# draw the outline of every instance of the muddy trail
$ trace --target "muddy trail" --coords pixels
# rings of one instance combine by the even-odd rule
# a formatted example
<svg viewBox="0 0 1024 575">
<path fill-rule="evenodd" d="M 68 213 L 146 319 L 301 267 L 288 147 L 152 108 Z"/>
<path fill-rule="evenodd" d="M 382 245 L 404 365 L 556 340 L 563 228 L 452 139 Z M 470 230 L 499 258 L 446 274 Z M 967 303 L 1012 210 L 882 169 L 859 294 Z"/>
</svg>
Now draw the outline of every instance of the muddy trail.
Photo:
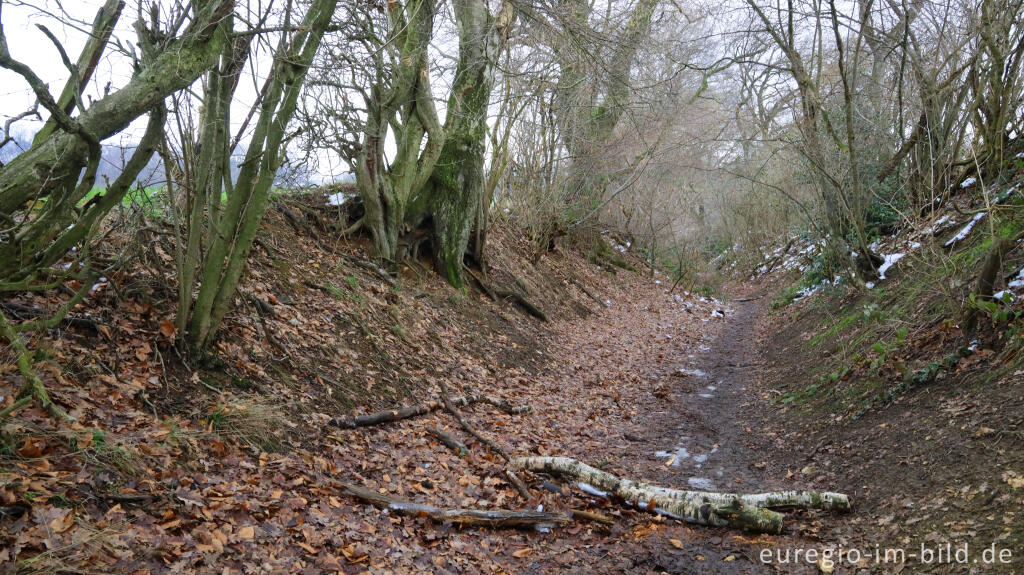
<svg viewBox="0 0 1024 575">
<path fill-rule="evenodd" d="M 600 412 L 606 417 L 563 427 L 578 430 L 570 442 L 566 432 L 557 453 L 598 464 L 611 473 L 671 488 L 745 493 L 808 488 L 828 490 L 831 486 L 815 483 L 814 478 L 782 472 L 768 462 L 778 457 L 778 446 L 762 432 L 766 421 L 757 414 L 764 405 L 755 387 L 761 375 L 759 328 L 764 310 L 763 300 L 742 298 L 728 303 L 714 302 L 709 316 L 658 292 L 617 305 L 568 332 L 566 342 L 553 352 L 552 366 L 576 366 L 571 380 L 556 367 L 547 376 L 561 384 L 546 390 L 546 401 L 562 408 L 574 396 L 579 405 L 599 406 L 607 394 L 599 383 L 626 367 L 633 380 L 610 393 L 618 410 Z M 606 506 L 602 511 L 615 514 L 618 523 L 594 543 L 589 530 L 578 541 L 564 534 L 546 543 L 531 567 L 543 572 L 600 573 L 821 573 L 816 562 L 761 561 L 761 552 L 768 549 L 821 549 L 824 545 L 817 534 L 823 521 L 833 525 L 833 532 L 841 531 L 846 516 L 810 511 L 787 512 L 782 535 L 757 535 L 729 529 L 694 526 L 631 510 Z M 624 357 L 579 366 L 581 352 L 604 358 L 603 350 L 618 346 L 629 348 Z M 599 384 L 585 399 L 570 391 L 572 380 Z M 591 499 L 587 502 L 600 506 L 606 503 Z"/>
<path fill-rule="evenodd" d="M 676 382 L 662 409 L 651 413 L 642 442 L 661 465 L 648 467 L 652 482 L 684 489 L 749 493 L 802 488 L 826 490 L 829 486 L 779 474 L 779 466 L 768 463 L 779 458 L 778 448 L 764 435 L 762 426 L 767 424 L 757 411 L 764 408 L 757 386 L 763 371 L 759 333 L 764 308 L 763 299 L 756 297 L 730 301 L 732 308 L 716 335 L 694 353 L 687 354 L 671 367 Z M 819 521 L 833 523 L 833 531 L 842 531 L 843 516 L 830 516 L 813 512 L 794 511 L 787 513 L 785 533 L 778 536 L 753 536 L 733 531 L 695 527 L 685 529 L 688 539 L 685 552 L 666 553 L 665 571 L 684 573 L 820 573 L 820 567 L 813 561 L 779 561 L 775 550 L 822 549 L 825 545 L 816 534 Z M 762 550 L 772 550 L 772 561 L 762 561 Z"/>
</svg>

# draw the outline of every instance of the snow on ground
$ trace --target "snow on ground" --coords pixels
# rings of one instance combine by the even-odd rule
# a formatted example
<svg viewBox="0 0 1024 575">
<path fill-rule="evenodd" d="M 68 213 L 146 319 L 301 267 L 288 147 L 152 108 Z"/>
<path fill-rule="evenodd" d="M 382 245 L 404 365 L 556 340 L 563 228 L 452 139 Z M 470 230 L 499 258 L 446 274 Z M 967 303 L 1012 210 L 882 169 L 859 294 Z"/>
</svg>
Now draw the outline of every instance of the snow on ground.
<svg viewBox="0 0 1024 575">
<path fill-rule="evenodd" d="M 928 228 L 921 233 L 924 235 L 935 235 L 937 231 L 941 230 L 945 226 L 949 224 L 953 223 L 953 219 L 949 214 L 945 214 L 937 220 Z"/>
<path fill-rule="evenodd" d="M 1009 290 L 1002 290 L 991 295 L 994 300 L 1005 301 L 1008 299 L 1009 303 L 1015 301 L 1017 298 L 1016 294 Z"/>
<path fill-rule="evenodd" d="M 987 216 L 987 212 L 982 212 L 974 215 L 970 221 L 955 235 L 944 243 L 944 247 L 950 247 L 956 243 L 965 239 L 970 233 L 976 224 Z"/>
<path fill-rule="evenodd" d="M 1008 282 L 1008 287 L 1012 289 L 1020 288 L 1024 288 L 1024 269 L 1020 269 Z"/>
<path fill-rule="evenodd" d="M 329 194 L 326 198 L 326 204 L 334 206 L 340 206 L 349 198 L 353 195 L 345 192 L 338 192 L 333 194 Z"/>
<path fill-rule="evenodd" d="M 907 255 L 904 253 L 897 253 L 884 256 L 884 263 L 878 268 L 879 280 L 883 280 L 886 279 L 886 272 L 901 259 Z"/>
</svg>

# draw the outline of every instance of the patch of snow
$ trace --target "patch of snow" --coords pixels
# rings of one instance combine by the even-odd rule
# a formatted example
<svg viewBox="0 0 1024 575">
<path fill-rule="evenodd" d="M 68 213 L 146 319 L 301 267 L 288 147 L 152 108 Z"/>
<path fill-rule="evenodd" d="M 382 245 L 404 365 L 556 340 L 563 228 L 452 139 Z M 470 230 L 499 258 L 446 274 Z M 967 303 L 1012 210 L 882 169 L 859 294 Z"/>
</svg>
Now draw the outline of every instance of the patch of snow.
<svg viewBox="0 0 1024 575">
<path fill-rule="evenodd" d="M 982 213 L 975 214 L 971 220 L 954 236 L 944 244 L 945 247 L 949 247 L 958 242 L 966 238 L 970 233 L 976 224 L 987 215 L 987 212 L 980 212 Z"/>
<path fill-rule="evenodd" d="M 705 399 L 709 399 L 713 397 L 713 394 L 707 393 L 699 393 L 698 396 Z"/>
<path fill-rule="evenodd" d="M 949 223 L 953 221 L 950 215 L 947 214 L 942 216 L 937 220 L 927 229 L 923 233 L 927 235 L 934 235 L 940 228 Z"/>
<path fill-rule="evenodd" d="M 1008 283 L 1008 288 L 1019 288 L 1024 287 L 1024 269 L 1021 269 Z"/>
<path fill-rule="evenodd" d="M 678 370 L 679 374 L 698 377 L 706 377 L 706 372 L 696 368 L 682 368 Z"/>
<path fill-rule="evenodd" d="M 581 490 L 589 494 L 599 497 L 603 498 L 607 498 L 607 492 L 602 491 L 584 482 L 578 482 L 577 486 Z"/>
<path fill-rule="evenodd" d="M 680 447 L 675 451 L 671 452 L 667 451 L 657 451 L 654 456 L 661 458 L 674 458 L 672 462 L 672 466 L 678 466 L 683 459 L 687 459 L 692 456 L 686 447 Z"/>
<path fill-rule="evenodd" d="M 965 188 L 970 186 L 977 182 L 977 179 L 974 177 L 969 177 L 962 182 L 961 187 L 961 188 Z"/>
<path fill-rule="evenodd" d="M 716 318 L 725 318 L 725 314 L 720 310 L 716 309 L 712 311 L 711 316 L 711 317 Z"/>
<path fill-rule="evenodd" d="M 875 282 L 869 282 L 871 281 L 865 283 L 865 285 L 867 289 L 872 289 L 876 286 Z"/>
<path fill-rule="evenodd" d="M 878 268 L 879 275 L 879 279 L 882 280 L 886 279 L 886 272 L 907 254 L 903 253 L 895 253 L 897 254 L 885 255 L 884 258 L 884 263 Z"/>
<path fill-rule="evenodd" d="M 344 192 L 336 192 L 338 193 L 331 194 L 326 197 L 326 201 L 328 205 L 336 206 L 340 206 L 352 195 Z"/>
<path fill-rule="evenodd" d="M 692 487 L 703 490 L 710 491 L 714 489 L 714 485 L 710 479 L 698 477 L 690 477 L 687 482 Z"/>
<path fill-rule="evenodd" d="M 1016 294 L 1008 290 L 1002 290 L 992 295 L 992 299 L 1000 301 L 1007 301 L 1003 298 L 1009 298 L 1008 302 L 1012 302 L 1016 300 Z"/>
</svg>

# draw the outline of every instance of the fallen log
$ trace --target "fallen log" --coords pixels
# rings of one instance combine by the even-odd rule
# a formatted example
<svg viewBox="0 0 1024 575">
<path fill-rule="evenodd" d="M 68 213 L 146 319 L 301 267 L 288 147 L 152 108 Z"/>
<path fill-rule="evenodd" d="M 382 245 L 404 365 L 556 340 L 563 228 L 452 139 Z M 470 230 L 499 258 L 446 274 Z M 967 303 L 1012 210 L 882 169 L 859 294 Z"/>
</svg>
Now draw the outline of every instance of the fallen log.
<svg viewBox="0 0 1024 575">
<path fill-rule="evenodd" d="M 386 509 L 398 514 L 416 517 L 425 515 L 438 522 L 448 522 L 465 525 L 500 527 L 532 528 L 542 530 L 569 523 L 571 518 L 563 513 L 532 511 L 461 509 L 444 509 L 428 505 L 410 502 L 386 495 L 361 487 L 341 482 L 342 487 L 351 495 L 358 499 L 371 504 L 381 509 Z"/>
<path fill-rule="evenodd" d="M 444 402 L 434 400 L 394 410 L 383 411 L 351 418 L 334 418 L 330 420 L 330 424 L 337 427 L 350 429 L 387 423 L 426 414 L 444 407 Z M 454 406 L 465 406 L 479 402 L 483 402 L 493 406 L 509 414 L 515 415 L 529 412 L 531 408 L 527 406 L 514 406 L 505 401 L 493 397 L 481 395 L 469 395 L 462 397 L 458 397 L 451 400 Z"/>
<path fill-rule="evenodd" d="M 722 526 L 758 532 L 779 533 L 782 528 L 782 515 L 772 509 L 807 508 L 849 511 L 850 505 L 847 496 L 837 493 L 802 491 L 788 491 L 747 495 L 678 490 L 661 487 L 621 478 L 567 457 L 518 457 L 511 464 L 518 468 L 568 477 L 577 481 L 580 489 L 599 496 L 606 496 L 610 493 L 642 509 L 701 525 Z"/>
</svg>

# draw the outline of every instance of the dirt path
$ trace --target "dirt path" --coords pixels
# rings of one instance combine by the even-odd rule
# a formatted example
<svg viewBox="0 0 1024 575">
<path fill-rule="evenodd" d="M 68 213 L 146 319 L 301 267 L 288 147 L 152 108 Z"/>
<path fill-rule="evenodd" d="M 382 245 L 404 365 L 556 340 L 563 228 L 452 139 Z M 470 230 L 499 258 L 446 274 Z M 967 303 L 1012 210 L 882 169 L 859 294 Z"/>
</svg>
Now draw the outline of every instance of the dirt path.
<svg viewBox="0 0 1024 575">
<path fill-rule="evenodd" d="M 762 367 L 758 362 L 758 324 L 763 307 L 762 300 L 725 303 L 669 297 L 659 289 L 635 290 L 629 298 L 585 322 L 568 325 L 556 348 L 540 402 L 550 408 L 538 410 L 541 417 L 558 418 L 561 435 L 539 450 L 546 454 L 561 454 L 604 465 L 607 471 L 669 487 L 699 490 L 751 492 L 811 487 L 806 483 L 768 469 L 777 448 L 762 432 L 760 419 L 753 416 L 761 403 L 754 387 Z M 606 511 L 618 514 L 617 525 L 591 549 L 590 537 L 574 538 L 562 534 L 552 546 L 573 545 L 572 562 L 542 563 L 550 571 L 609 573 L 623 572 L 652 573 L 819 573 L 814 565 L 772 565 L 759 560 L 762 549 L 815 547 L 815 522 L 826 516 L 818 514 L 789 513 L 783 536 L 755 536 L 732 530 L 692 526 L 610 506 Z M 843 521 L 842 517 L 826 517 L 824 521 Z"/>
</svg>

